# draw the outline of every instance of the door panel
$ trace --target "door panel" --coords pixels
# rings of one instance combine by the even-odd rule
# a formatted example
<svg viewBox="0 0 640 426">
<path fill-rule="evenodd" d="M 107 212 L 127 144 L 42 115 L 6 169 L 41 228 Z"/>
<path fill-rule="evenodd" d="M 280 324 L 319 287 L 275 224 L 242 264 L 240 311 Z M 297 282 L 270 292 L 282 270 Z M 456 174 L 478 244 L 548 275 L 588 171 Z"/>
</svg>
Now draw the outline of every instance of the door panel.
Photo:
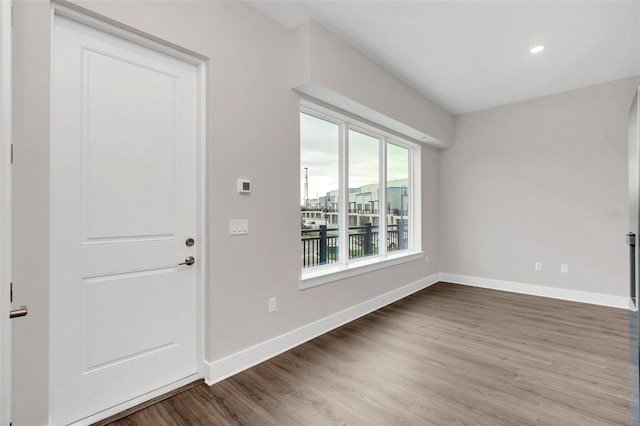
<svg viewBox="0 0 640 426">
<path fill-rule="evenodd" d="M 82 329 L 83 374 L 124 362 L 149 353 L 174 347 L 179 340 L 178 325 L 174 320 L 179 314 L 179 286 L 174 282 L 175 268 L 166 268 L 157 270 L 115 274 L 81 279 L 81 293 L 83 310 L 82 315 Z M 155 293 L 154 297 L 148 296 Z"/>
<path fill-rule="evenodd" d="M 176 116 L 178 77 L 116 57 L 84 48 L 82 62 L 85 84 L 84 115 L 86 132 L 83 163 L 84 201 L 84 219 L 86 226 L 86 241 L 133 237 L 144 238 L 166 236 L 176 238 L 176 178 L 178 133 Z M 126 81 L 126 91 L 121 85 Z M 114 100 L 113 93 L 120 93 Z"/>
<path fill-rule="evenodd" d="M 54 22 L 51 171 L 51 328 L 52 413 L 54 424 L 65 424 L 83 419 L 127 401 L 197 374 L 196 280 L 199 262 L 192 266 L 178 264 L 188 256 L 198 257 L 198 244 L 189 248 L 183 242 L 197 233 L 197 66 L 57 15 Z"/>
</svg>

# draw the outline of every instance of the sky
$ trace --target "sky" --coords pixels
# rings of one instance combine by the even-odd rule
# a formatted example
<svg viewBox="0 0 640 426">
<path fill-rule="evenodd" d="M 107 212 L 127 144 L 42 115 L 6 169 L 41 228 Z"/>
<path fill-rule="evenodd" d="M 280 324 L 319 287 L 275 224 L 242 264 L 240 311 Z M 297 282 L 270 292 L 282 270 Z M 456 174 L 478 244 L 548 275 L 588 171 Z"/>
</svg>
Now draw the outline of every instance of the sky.
<svg viewBox="0 0 640 426">
<path fill-rule="evenodd" d="M 301 148 L 300 189 L 301 203 L 304 203 L 304 183 L 305 167 L 308 168 L 309 186 L 309 198 L 314 199 L 324 195 L 328 192 L 338 189 L 338 181 L 339 165 L 338 160 L 339 126 L 335 124 L 301 113 L 300 118 Z M 350 129 L 349 134 L 349 187 L 356 188 L 368 184 L 377 183 L 379 179 L 378 174 L 379 163 L 378 158 L 378 140 Z M 408 149 L 391 144 L 387 144 L 387 180 L 408 178 Z"/>
</svg>

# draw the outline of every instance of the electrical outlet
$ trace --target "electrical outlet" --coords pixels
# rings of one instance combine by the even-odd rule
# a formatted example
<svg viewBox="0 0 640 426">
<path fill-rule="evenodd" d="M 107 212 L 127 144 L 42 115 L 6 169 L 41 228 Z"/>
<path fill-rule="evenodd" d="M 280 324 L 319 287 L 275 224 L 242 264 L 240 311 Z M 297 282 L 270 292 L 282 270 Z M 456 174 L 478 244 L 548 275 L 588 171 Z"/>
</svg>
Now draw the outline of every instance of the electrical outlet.
<svg viewBox="0 0 640 426">
<path fill-rule="evenodd" d="M 535 270 L 537 271 L 541 271 L 543 270 L 542 263 L 543 262 L 536 262 L 535 265 Z"/>
<path fill-rule="evenodd" d="M 569 272 L 568 268 L 568 264 L 561 264 L 561 273 L 567 273 Z"/>
<path fill-rule="evenodd" d="M 275 312 L 277 309 L 277 301 L 276 297 L 273 297 L 268 300 L 268 312 Z"/>
</svg>

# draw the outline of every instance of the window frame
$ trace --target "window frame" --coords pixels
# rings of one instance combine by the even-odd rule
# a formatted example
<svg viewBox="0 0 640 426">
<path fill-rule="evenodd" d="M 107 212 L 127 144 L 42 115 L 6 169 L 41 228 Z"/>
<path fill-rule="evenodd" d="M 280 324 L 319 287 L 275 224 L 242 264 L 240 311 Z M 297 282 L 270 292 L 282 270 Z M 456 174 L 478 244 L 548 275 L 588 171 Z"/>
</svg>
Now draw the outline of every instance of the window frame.
<svg viewBox="0 0 640 426">
<path fill-rule="evenodd" d="M 339 248 L 348 247 L 350 221 L 349 216 L 349 134 L 350 130 L 372 137 L 379 140 L 379 176 L 378 241 L 386 241 L 388 228 L 386 208 L 387 204 L 387 144 L 391 144 L 408 150 L 408 179 L 409 195 L 408 222 L 409 230 L 408 247 L 400 251 L 387 252 L 386 244 L 378 244 L 379 254 L 349 259 L 347 248 L 339 250 L 338 262 L 304 269 L 300 264 L 300 290 L 309 288 L 395 265 L 423 258 L 421 235 L 421 147 L 419 143 L 413 142 L 374 123 L 369 123 L 363 120 L 311 102 L 301 98 L 299 112 L 339 126 L 339 175 L 339 209 L 338 224 Z"/>
</svg>

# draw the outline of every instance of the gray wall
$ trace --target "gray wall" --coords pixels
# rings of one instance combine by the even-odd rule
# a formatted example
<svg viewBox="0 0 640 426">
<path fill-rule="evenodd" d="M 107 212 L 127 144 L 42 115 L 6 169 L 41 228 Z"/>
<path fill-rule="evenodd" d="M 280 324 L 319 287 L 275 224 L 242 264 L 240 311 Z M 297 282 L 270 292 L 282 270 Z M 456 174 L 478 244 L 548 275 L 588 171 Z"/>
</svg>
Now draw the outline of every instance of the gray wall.
<svg viewBox="0 0 640 426">
<path fill-rule="evenodd" d="M 49 301 L 48 293 L 49 251 L 48 221 L 49 203 L 49 154 L 48 150 L 49 130 L 49 53 L 50 49 L 49 30 L 50 12 L 47 3 L 14 3 L 13 90 L 13 134 L 14 154 L 13 177 L 13 258 L 14 306 L 29 305 L 29 315 L 20 321 L 13 321 L 12 361 L 13 365 L 12 415 L 14 425 L 28 424 L 43 425 L 47 418 L 48 396 L 49 335 L 48 331 Z"/>
<path fill-rule="evenodd" d="M 463 115 L 457 117 L 454 147 L 440 152 L 439 197 L 439 234 L 440 272 L 623 296 L 627 296 L 628 253 L 624 238 L 627 231 L 627 118 L 635 87 L 640 83 L 640 76 Z M 569 274 L 560 274 L 560 263 L 569 264 Z M 543 262 L 543 272 L 534 272 L 535 261 Z"/>
<path fill-rule="evenodd" d="M 423 249 L 430 257 L 430 263 L 417 261 L 303 291 L 299 290 L 300 255 L 299 214 L 299 146 L 298 97 L 288 83 L 288 57 L 292 49 L 290 32 L 244 4 L 236 2 L 93 2 L 81 3 L 95 12 L 208 58 L 208 199 L 209 277 L 206 287 L 206 361 L 214 361 L 438 272 L 437 247 L 438 154 L 434 148 L 424 147 L 422 157 Z M 14 108 L 14 137 L 16 160 L 14 166 L 14 280 L 16 287 L 15 305 L 29 304 L 30 315 L 14 323 L 14 352 L 13 425 L 43 425 L 48 419 L 49 211 L 49 132 L 50 6 L 47 1 L 18 1 L 15 7 Z M 251 233 L 245 237 L 229 237 L 228 219 L 249 218 Z M 236 191 L 236 178 L 251 178 L 254 188 L 250 197 L 241 197 Z M 267 298 L 278 296 L 278 313 L 267 314 Z"/>
</svg>

